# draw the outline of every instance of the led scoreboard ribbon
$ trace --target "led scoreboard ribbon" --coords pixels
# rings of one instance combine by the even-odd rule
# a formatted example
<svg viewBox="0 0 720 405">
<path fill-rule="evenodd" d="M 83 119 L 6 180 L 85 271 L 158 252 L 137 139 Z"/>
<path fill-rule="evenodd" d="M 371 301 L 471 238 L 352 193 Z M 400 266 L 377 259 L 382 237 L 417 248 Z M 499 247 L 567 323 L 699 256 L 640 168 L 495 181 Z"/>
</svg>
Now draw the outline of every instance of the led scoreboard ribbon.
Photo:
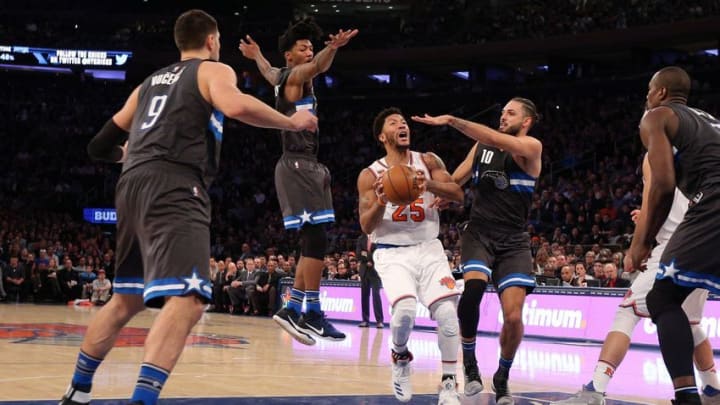
<svg viewBox="0 0 720 405">
<path fill-rule="evenodd" d="M 0 64 L 9 65 L 16 65 L 32 67 L 71 67 L 106 68 L 111 69 L 124 68 L 132 57 L 132 52 L 128 51 L 98 50 L 87 50 L 60 48 L 44 48 L 10 45 L 0 45 Z"/>
</svg>

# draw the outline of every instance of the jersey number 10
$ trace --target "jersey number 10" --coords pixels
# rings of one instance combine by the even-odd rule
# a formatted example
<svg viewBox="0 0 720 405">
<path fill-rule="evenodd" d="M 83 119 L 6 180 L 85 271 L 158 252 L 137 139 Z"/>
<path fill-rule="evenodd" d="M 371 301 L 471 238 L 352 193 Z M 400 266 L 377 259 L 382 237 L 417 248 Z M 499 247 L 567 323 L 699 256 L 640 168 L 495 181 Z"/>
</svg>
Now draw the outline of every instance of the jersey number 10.
<svg viewBox="0 0 720 405">
<path fill-rule="evenodd" d="M 484 149 L 483 150 L 482 154 L 480 158 L 480 163 L 486 164 L 490 164 L 494 155 L 494 152 L 490 150 Z"/>
</svg>

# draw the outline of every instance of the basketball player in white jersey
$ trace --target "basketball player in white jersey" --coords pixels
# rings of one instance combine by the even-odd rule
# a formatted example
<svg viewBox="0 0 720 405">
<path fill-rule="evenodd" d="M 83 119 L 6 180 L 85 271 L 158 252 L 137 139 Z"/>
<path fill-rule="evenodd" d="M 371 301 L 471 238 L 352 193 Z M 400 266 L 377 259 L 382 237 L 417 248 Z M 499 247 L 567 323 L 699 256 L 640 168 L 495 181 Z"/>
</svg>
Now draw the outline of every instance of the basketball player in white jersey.
<svg viewBox="0 0 720 405">
<path fill-rule="evenodd" d="M 646 302 L 646 296 L 653 286 L 659 267 L 659 260 L 671 236 L 685 215 L 690 201 L 676 188 L 672 207 L 656 238 L 658 244 L 653 250 L 647 262 L 647 269 L 639 274 L 631 286 L 616 313 L 612 327 L 605 340 L 591 381 L 571 398 L 556 402 L 556 404 L 568 405 L 583 404 L 601 405 L 605 403 L 605 394 L 607 386 L 615 371 L 622 361 L 629 348 L 633 331 L 641 318 L 650 318 Z M 685 300 L 682 307 L 691 323 L 694 343 L 694 361 L 700 377 L 702 402 L 706 404 L 720 404 L 720 384 L 715 370 L 712 349 L 705 333 L 700 325 L 704 305 L 709 291 L 702 289 L 695 289 Z M 646 214 L 645 204 L 648 198 L 649 185 L 652 176 L 647 156 L 645 156 L 642 167 L 644 179 L 642 206 L 640 212 L 633 211 L 633 220 L 637 222 L 641 216 Z"/>
<path fill-rule="evenodd" d="M 412 398 L 412 386 L 410 380 L 412 355 L 407 346 L 410 334 L 413 329 L 418 301 L 426 306 L 438 324 L 438 344 L 441 354 L 442 374 L 439 404 L 460 404 L 457 388 L 456 373 L 459 344 L 459 327 L 456 312 L 456 297 L 460 294 L 457 290 L 441 243 L 438 239 L 439 229 L 439 212 L 432 204 L 436 196 L 461 203 L 464 197 L 462 189 L 452 179 L 441 159 L 432 153 L 421 153 L 410 150 L 410 130 L 400 110 L 396 108 L 387 108 L 377 115 L 373 124 L 374 136 L 385 147 L 386 155 L 361 172 L 358 181 L 360 224 L 364 233 L 371 235 L 371 240 L 375 245 L 374 262 L 392 309 L 391 330 L 393 343 L 392 352 L 392 385 L 395 396 L 399 401 L 406 402 Z M 417 171 L 418 184 L 422 191 L 421 196 L 408 206 L 398 206 L 388 202 L 382 186 L 382 176 L 389 167 L 400 164 L 409 165 Z"/>
</svg>

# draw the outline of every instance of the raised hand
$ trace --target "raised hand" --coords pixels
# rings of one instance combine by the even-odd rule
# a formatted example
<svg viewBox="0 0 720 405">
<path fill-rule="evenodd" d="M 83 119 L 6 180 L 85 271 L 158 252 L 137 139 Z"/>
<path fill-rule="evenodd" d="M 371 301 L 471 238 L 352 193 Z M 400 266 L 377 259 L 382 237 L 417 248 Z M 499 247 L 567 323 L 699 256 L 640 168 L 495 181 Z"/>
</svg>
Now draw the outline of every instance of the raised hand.
<svg viewBox="0 0 720 405">
<path fill-rule="evenodd" d="M 637 223 L 637 221 L 639 217 L 641 211 L 638 209 L 636 209 L 631 212 L 631 219 L 633 223 Z"/>
<path fill-rule="evenodd" d="M 349 41 L 351 39 L 357 35 L 359 31 L 357 29 L 347 30 L 347 31 L 340 29 L 337 34 L 330 34 L 329 37 L 330 39 L 327 41 L 325 41 L 325 45 L 335 49 L 337 49 L 347 44 Z"/>
<path fill-rule="evenodd" d="M 436 126 L 449 124 L 451 117 L 450 115 L 431 116 L 427 114 L 423 116 L 412 116 L 411 118 L 413 121 L 423 123 L 423 124 Z"/>
<path fill-rule="evenodd" d="M 238 47 L 242 54 L 247 58 L 254 60 L 260 55 L 261 55 L 261 51 L 259 45 L 249 36 L 251 35 L 246 35 L 245 40 L 241 39 Z"/>
</svg>

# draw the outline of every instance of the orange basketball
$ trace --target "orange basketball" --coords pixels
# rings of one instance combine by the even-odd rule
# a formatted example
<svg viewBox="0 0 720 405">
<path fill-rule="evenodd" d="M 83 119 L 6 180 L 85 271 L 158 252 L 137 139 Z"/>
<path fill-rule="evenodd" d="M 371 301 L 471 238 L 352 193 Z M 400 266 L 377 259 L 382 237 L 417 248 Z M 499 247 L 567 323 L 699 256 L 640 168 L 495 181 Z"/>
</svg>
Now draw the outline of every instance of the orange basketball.
<svg viewBox="0 0 720 405">
<path fill-rule="evenodd" d="M 420 194 L 420 190 L 417 185 L 416 174 L 416 170 L 410 166 L 404 165 L 395 165 L 388 169 L 383 176 L 383 187 L 385 195 L 390 202 L 396 205 L 408 205 L 417 199 Z"/>
</svg>

